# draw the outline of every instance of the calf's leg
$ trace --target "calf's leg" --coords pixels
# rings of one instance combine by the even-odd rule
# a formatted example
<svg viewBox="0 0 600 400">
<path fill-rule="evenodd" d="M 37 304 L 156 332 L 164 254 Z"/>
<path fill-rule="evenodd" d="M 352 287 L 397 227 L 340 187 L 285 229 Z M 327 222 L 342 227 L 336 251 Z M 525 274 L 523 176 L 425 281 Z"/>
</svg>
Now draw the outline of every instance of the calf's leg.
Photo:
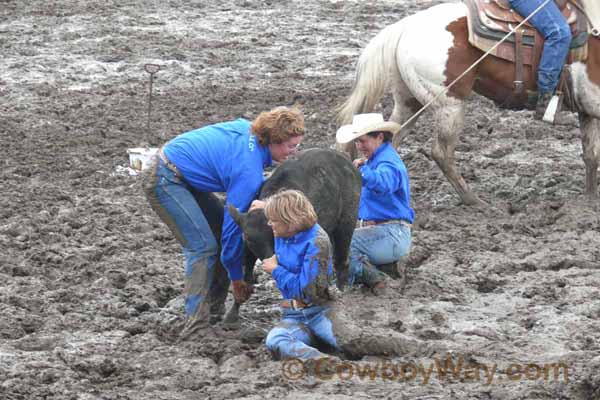
<svg viewBox="0 0 600 400">
<path fill-rule="evenodd" d="M 336 280 L 338 288 L 341 290 L 348 284 L 349 272 L 349 251 L 355 224 L 355 220 L 349 220 L 346 222 L 341 224 L 335 229 L 334 233 L 330 239 L 331 239 L 334 249 L 334 266 L 336 274 Z"/>
<path fill-rule="evenodd" d="M 247 284 L 252 286 L 255 283 L 254 278 L 254 272 L 253 274 L 254 265 L 257 259 L 245 245 L 244 254 L 244 279 Z M 237 326 L 239 322 L 239 311 L 241 304 L 234 300 L 234 303 L 224 319 L 224 323 L 233 327 Z"/>
</svg>

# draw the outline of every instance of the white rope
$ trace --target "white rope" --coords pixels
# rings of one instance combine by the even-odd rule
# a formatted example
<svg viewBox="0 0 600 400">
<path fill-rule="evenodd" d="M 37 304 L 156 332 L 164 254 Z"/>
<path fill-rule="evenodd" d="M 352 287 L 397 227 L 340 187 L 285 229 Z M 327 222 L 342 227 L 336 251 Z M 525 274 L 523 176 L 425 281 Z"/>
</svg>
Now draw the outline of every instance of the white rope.
<svg viewBox="0 0 600 400">
<path fill-rule="evenodd" d="M 469 72 L 476 66 L 487 56 L 506 40 L 509 36 L 513 34 L 522 26 L 534 15 L 541 9 L 549 2 L 555 0 L 545 0 L 541 5 L 509 32 L 497 43 L 485 53 L 477 60 L 466 70 L 440 92 L 431 100 L 426 104 L 418 111 L 406 121 L 402 124 L 400 130 L 410 123 L 410 122 L 416 118 L 435 101 L 444 94 L 458 81 Z"/>
</svg>

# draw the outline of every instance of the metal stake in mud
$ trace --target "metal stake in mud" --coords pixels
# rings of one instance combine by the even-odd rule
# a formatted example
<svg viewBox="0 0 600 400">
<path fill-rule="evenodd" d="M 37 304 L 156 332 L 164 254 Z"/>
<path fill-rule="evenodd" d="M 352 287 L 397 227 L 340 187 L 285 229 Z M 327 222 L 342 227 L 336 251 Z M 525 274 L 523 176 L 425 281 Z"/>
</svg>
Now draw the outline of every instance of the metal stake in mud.
<svg viewBox="0 0 600 400">
<path fill-rule="evenodd" d="M 144 67 L 145 71 L 150 74 L 149 81 L 148 107 L 147 130 L 146 134 L 149 136 L 150 130 L 150 119 L 152 107 L 152 91 L 154 76 L 161 69 L 160 65 L 154 64 L 145 64 Z"/>
</svg>

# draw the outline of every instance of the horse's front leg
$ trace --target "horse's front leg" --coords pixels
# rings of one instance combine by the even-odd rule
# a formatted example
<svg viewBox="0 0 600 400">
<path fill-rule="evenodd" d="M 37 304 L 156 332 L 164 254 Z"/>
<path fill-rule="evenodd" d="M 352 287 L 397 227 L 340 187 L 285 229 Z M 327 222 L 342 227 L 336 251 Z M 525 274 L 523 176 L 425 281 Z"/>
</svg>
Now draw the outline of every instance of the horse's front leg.
<svg viewBox="0 0 600 400">
<path fill-rule="evenodd" d="M 466 205 L 476 205 L 481 204 L 480 200 L 471 190 L 457 169 L 454 154 L 459 132 L 461 132 L 464 125 L 464 103 L 458 104 L 446 105 L 435 111 L 436 118 L 435 125 L 436 130 L 432 148 L 432 157 L 440 168 L 461 199 L 462 203 Z"/>
<path fill-rule="evenodd" d="M 585 194 L 593 198 L 598 198 L 598 181 L 598 166 L 600 162 L 600 120 L 592 117 L 583 113 L 580 113 L 580 124 L 582 132 L 582 139 L 583 159 L 586 169 L 586 183 Z"/>
</svg>

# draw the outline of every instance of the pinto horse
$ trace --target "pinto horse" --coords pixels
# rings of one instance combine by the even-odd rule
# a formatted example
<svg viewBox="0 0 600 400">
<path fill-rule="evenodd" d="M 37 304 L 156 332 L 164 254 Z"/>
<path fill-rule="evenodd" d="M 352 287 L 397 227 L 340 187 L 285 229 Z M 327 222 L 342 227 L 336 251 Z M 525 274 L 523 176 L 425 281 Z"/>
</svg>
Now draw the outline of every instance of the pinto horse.
<svg viewBox="0 0 600 400">
<path fill-rule="evenodd" d="M 353 114 L 372 111 L 388 87 L 393 91 L 394 108 L 390 119 L 401 124 L 409 120 L 423 105 L 431 101 L 482 56 L 484 52 L 470 44 L 468 38 L 467 6 L 463 3 L 444 3 L 419 12 L 387 27 L 371 40 L 360 56 L 357 66 L 354 87 L 350 96 L 339 108 L 338 121 L 343 124 L 351 123 Z M 501 105 L 512 91 L 515 79 L 515 68 L 512 62 L 489 55 L 479 63 L 432 103 L 435 129 L 432 150 L 432 156 L 465 205 L 480 204 L 479 198 L 471 190 L 457 169 L 454 155 L 459 133 L 464 125 L 465 102 L 472 90 Z M 597 171 L 600 158 L 600 37 L 590 35 L 588 39 L 588 56 L 586 61 L 571 64 L 574 98 L 582 132 L 583 158 L 586 169 L 586 194 L 597 197 Z M 579 0 L 596 29 L 590 26 L 589 31 L 597 34 L 600 23 L 600 0 Z M 526 69 L 524 84 L 527 89 L 536 91 L 536 78 Z M 393 140 L 396 147 L 417 118 L 413 118 Z"/>
</svg>

